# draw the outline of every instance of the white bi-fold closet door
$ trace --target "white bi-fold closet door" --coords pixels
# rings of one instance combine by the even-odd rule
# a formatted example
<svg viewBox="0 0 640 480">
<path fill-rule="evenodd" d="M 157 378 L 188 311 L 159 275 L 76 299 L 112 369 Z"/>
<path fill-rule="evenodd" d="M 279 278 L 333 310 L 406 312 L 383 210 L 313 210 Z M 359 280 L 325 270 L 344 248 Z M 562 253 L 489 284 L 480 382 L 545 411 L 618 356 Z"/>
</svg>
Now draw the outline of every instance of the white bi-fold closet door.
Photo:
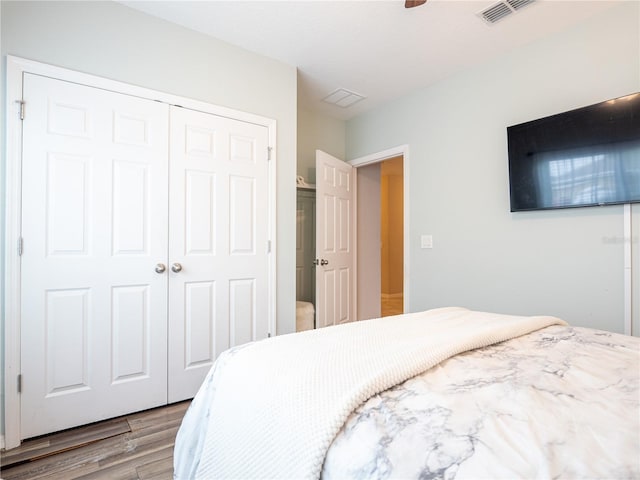
<svg viewBox="0 0 640 480">
<path fill-rule="evenodd" d="M 23 96 L 27 110 L 23 124 L 22 183 L 21 332 L 21 438 L 26 438 L 192 397 L 217 356 L 224 348 L 268 336 L 268 216 L 258 210 L 268 204 L 268 133 L 266 127 L 173 106 L 163 103 L 37 75 L 24 73 Z"/>
</svg>

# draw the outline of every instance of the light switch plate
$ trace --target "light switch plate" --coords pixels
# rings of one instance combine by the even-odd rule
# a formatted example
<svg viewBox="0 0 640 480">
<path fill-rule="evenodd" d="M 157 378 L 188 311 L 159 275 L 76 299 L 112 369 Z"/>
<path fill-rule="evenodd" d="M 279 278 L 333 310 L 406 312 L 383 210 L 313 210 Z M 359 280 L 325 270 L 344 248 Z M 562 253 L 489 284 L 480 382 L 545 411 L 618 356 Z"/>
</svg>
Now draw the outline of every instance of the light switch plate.
<svg viewBox="0 0 640 480">
<path fill-rule="evenodd" d="M 433 239 L 432 235 L 421 235 L 421 248 L 424 249 L 429 249 L 433 248 Z"/>
</svg>

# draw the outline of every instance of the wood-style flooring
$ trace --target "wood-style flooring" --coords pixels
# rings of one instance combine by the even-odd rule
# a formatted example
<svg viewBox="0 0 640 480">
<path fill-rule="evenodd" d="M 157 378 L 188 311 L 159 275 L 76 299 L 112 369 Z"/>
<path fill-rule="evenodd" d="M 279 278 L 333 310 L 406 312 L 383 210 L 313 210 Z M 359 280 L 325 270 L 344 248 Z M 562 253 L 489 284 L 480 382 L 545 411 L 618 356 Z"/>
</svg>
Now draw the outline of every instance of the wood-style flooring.
<svg viewBox="0 0 640 480">
<path fill-rule="evenodd" d="M 403 297 L 401 294 L 400 296 L 388 297 L 381 297 L 381 317 L 396 315 L 403 313 Z"/>
<path fill-rule="evenodd" d="M 173 449 L 176 434 L 190 401 L 179 403 L 117 418 L 25 441 L 20 447 L 0 453 L 0 478 L 4 480 L 64 479 L 155 480 L 171 480 L 173 475 Z"/>
</svg>

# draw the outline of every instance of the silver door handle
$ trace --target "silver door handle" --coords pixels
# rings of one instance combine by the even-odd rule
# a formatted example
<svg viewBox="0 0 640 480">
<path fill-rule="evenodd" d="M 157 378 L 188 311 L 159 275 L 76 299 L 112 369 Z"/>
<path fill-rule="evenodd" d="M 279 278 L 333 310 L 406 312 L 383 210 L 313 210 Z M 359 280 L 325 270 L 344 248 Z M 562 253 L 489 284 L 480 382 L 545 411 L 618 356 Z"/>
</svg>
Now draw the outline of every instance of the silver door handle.
<svg viewBox="0 0 640 480">
<path fill-rule="evenodd" d="M 155 267 L 155 272 L 159 274 L 163 273 L 166 271 L 166 267 L 164 264 L 160 263 L 158 263 Z"/>
<path fill-rule="evenodd" d="M 321 266 L 328 265 L 329 263 L 329 261 L 325 259 L 321 259 L 320 264 Z"/>
<path fill-rule="evenodd" d="M 171 270 L 175 273 L 179 273 L 181 270 L 182 272 L 182 265 L 179 263 L 174 263 L 173 265 L 172 263 Z"/>
</svg>

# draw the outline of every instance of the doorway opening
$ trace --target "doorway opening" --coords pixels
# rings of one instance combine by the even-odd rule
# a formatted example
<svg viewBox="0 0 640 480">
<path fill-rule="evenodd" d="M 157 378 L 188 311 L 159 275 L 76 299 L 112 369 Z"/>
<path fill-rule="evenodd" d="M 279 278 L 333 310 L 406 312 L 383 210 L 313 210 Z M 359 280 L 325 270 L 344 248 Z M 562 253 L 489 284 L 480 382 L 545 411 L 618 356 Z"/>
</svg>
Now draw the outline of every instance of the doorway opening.
<svg viewBox="0 0 640 480">
<path fill-rule="evenodd" d="M 405 161 L 403 153 L 393 156 L 376 159 L 357 168 L 357 287 L 357 319 L 362 320 L 404 313 L 406 301 L 405 294 L 405 263 L 405 192 L 404 183 Z"/>
<path fill-rule="evenodd" d="M 316 171 L 323 174 L 317 175 L 315 194 L 316 224 L 313 266 L 316 279 L 315 328 L 403 313 L 409 310 L 409 247 L 408 234 L 409 184 L 403 180 L 409 177 L 409 150 L 407 144 L 345 162 L 319 150 L 316 151 Z M 301 267 L 297 276 L 297 294 L 303 294 L 304 275 Z M 300 252 L 305 237 L 299 221 L 297 238 Z M 299 220 L 308 216 L 299 214 Z M 385 278 L 383 286 L 383 268 Z"/>
<path fill-rule="evenodd" d="M 404 241 L 403 236 L 404 231 L 403 218 L 403 158 L 402 156 L 380 162 L 381 167 L 380 198 L 380 220 L 381 224 L 380 233 L 381 295 L 381 316 L 397 315 L 403 313 L 403 262 L 404 252 L 403 245 Z"/>
</svg>

